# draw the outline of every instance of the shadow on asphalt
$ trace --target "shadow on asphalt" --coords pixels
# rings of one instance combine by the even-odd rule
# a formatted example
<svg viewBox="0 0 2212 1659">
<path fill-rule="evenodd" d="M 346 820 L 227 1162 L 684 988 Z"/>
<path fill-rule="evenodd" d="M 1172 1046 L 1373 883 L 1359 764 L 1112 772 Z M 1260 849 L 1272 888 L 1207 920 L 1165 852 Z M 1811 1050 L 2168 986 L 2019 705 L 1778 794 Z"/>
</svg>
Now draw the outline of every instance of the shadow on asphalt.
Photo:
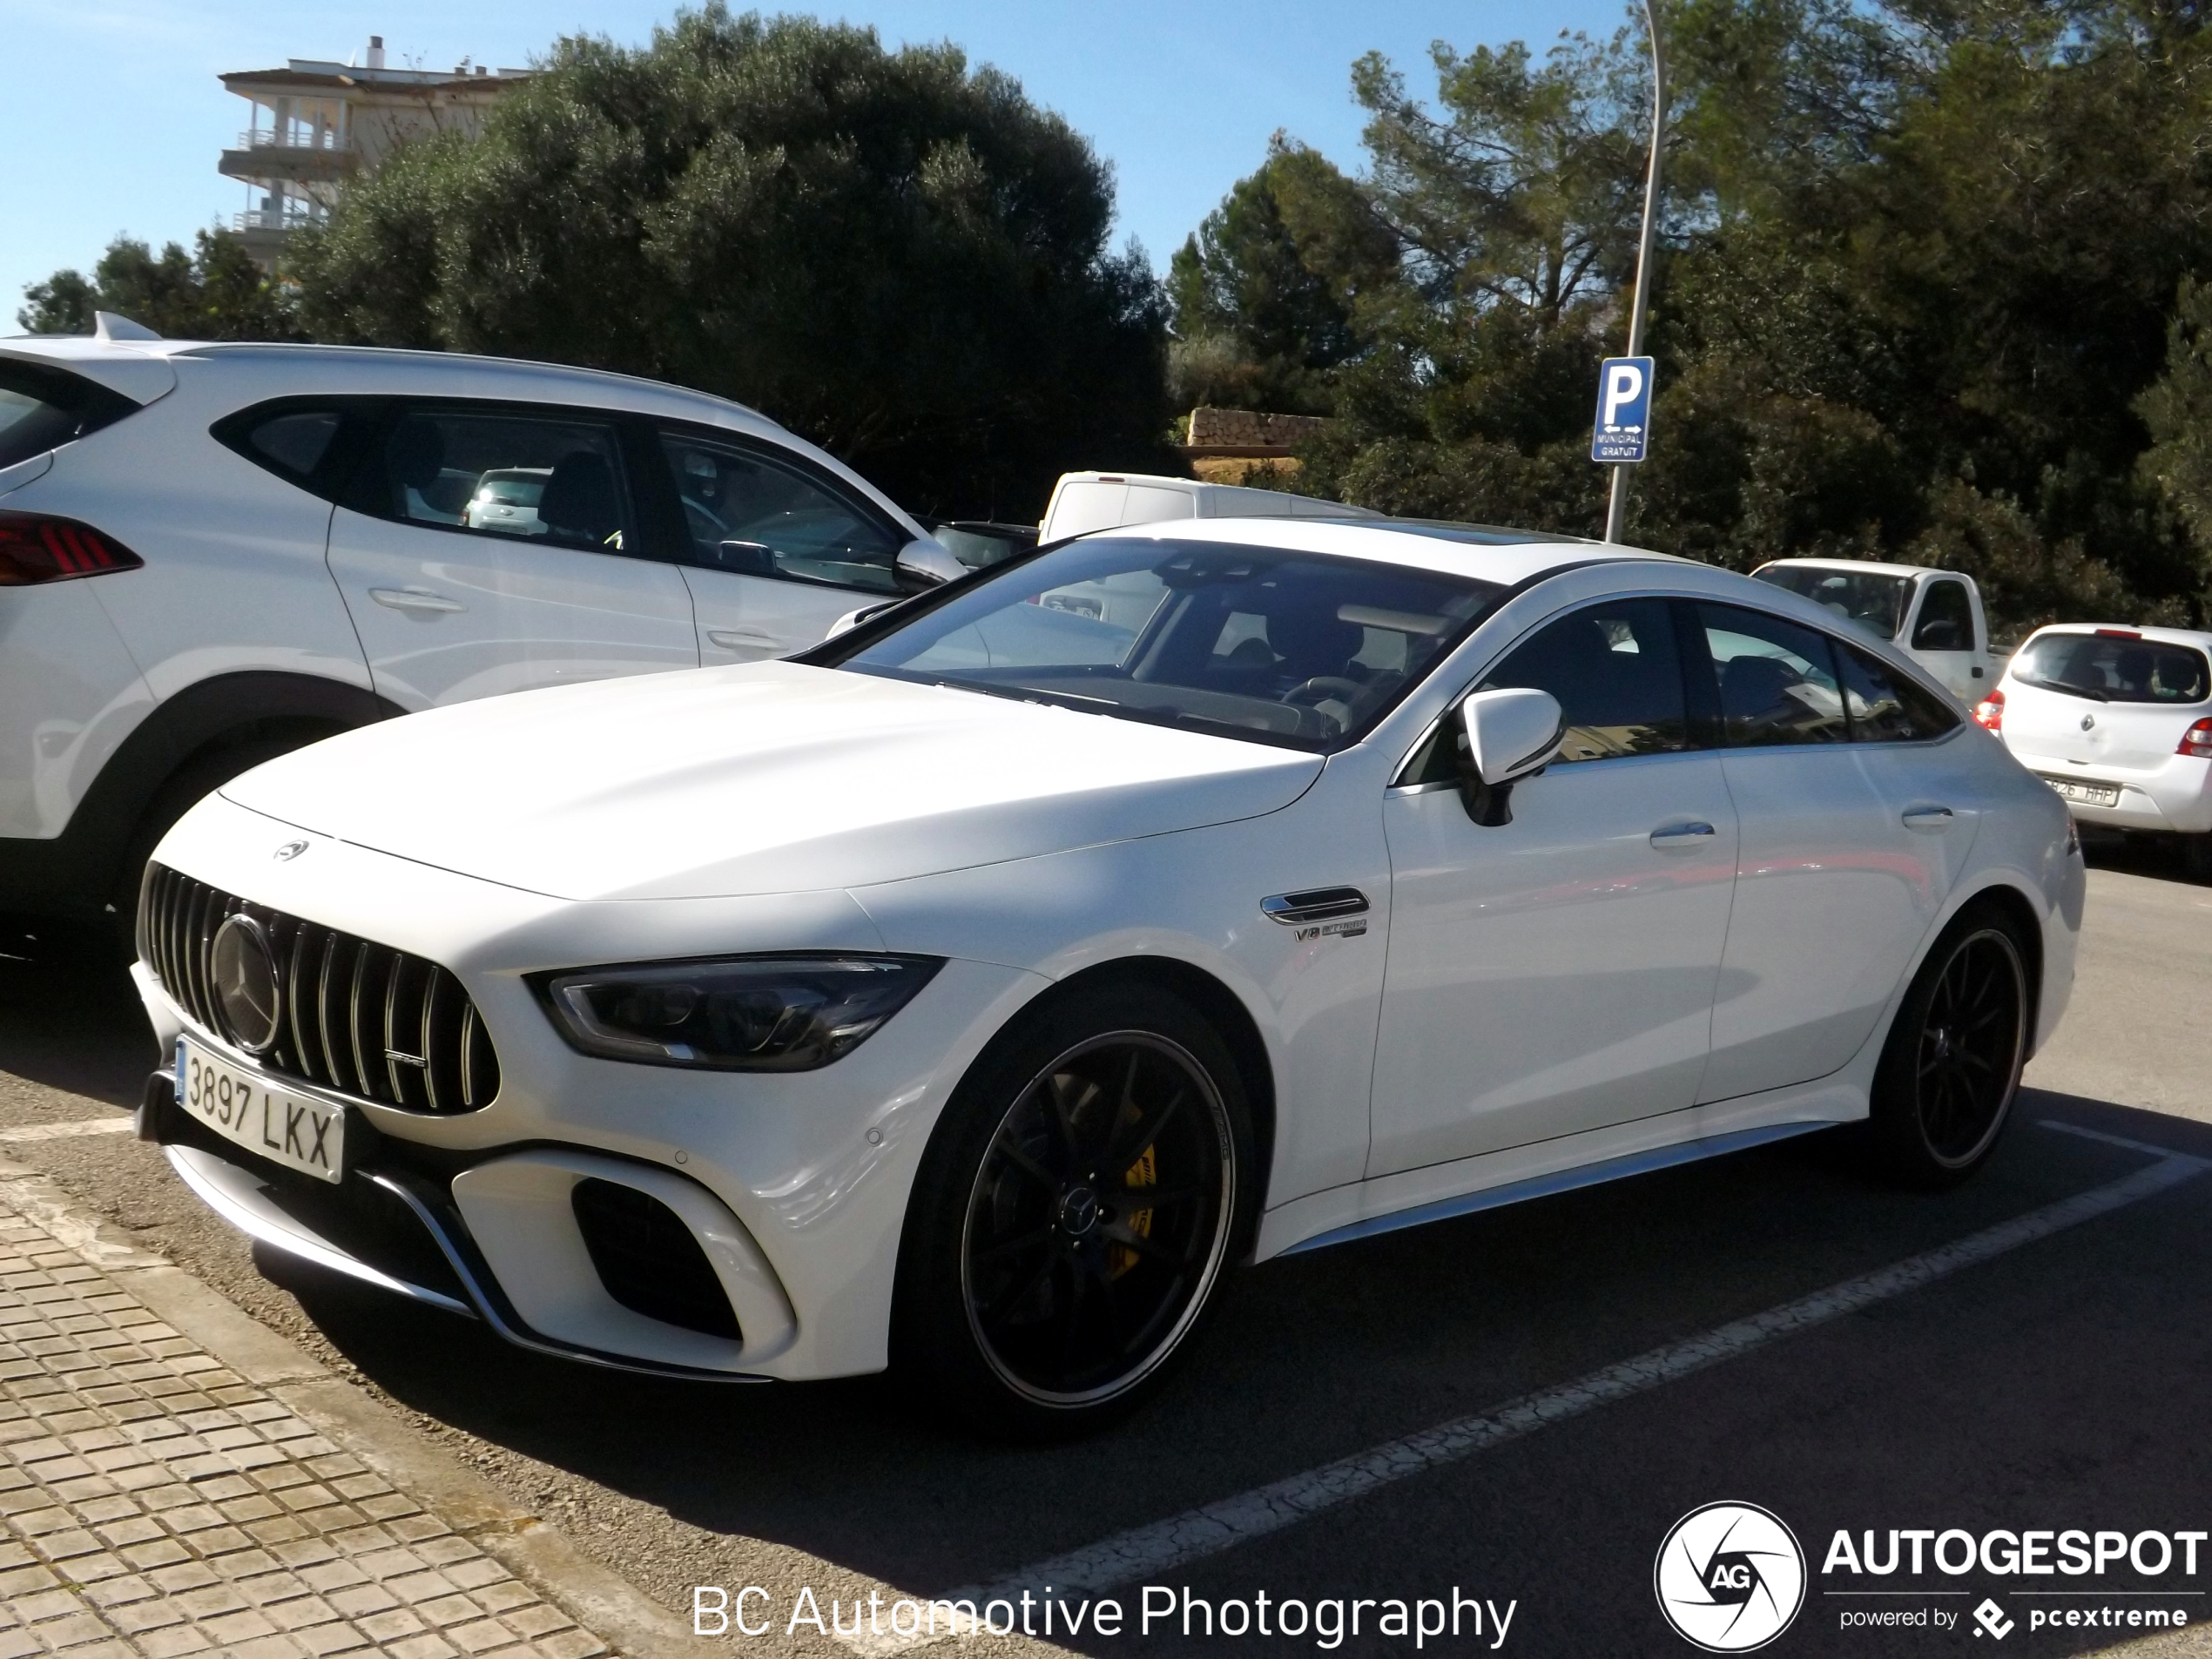
<svg viewBox="0 0 2212 1659">
<path fill-rule="evenodd" d="M 1132 1422 L 1085 1443 L 1039 1450 L 984 1446 L 940 1429 L 886 1379 L 799 1386 L 725 1387 L 664 1382 L 556 1364 L 508 1348 L 482 1330 L 273 1258 L 265 1264 L 347 1355 L 408 1405 L 712 1530 L 787 1543 L 921 1593 L 991 1581 L 1029 1562 L 1562 1381 L 1962 1237 L 2141 1167 L 2141 1154 L 2041 1128 L 2052 1117 L 2212 1157 L 2212 1128 L 2029 1090 L 2018 1123 L 1980 1177 L 1951 1195 L 1902 1194 L 1869 1177 L 1848 1135 L 1827 1136 L 1265 1264 L 1246 1271 L 1171 1386 Z M 2203 1194 L 2188 1187 L 1709 1372 L 1476 1458 L 1177 1576 L 1195 1585 L 1219 1573 L 1284 1594 L 1407 1594 L 1376 1585 L 1486 1582 L 1553 1608 L 1539 1652 L 1656 1649 L 1646 1613 L 1650 1552 L 1676 1515 L 1716 1497 L 1750 1497 L 1792 1520 L 1810 1551 L 1836 1527 L 2188 1527 L 2205 1488 L 2199 1385 L 2212 1348 L 2197 1312 L 2212 1252 L 2202 1235 Z M 1644 1563 L 1595 1602 L 1555 1542 Z M 1897 1638 L 1828 1633 L 1851 1652 Z"/>
</svg>

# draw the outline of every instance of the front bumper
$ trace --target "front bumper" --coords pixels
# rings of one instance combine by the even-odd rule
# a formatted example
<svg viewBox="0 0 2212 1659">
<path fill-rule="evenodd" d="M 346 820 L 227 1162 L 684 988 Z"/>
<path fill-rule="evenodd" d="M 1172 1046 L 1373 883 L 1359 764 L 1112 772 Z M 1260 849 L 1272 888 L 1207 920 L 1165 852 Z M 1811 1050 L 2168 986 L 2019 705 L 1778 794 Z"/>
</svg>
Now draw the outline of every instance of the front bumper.
<svg viewBox="0 0 2212 1659">
<path fill-rule="evenodd" d="M 436 962 L 463 982 L 498 1049 L 500 1089 L 489 1103 L 468 1111 L 406 1110 L 273 1077 L 278 1086 L 340 1105 L 350 1115 L 346 1144 L 367 1149 L 345 1185 L 384 1219 L 368 1232 L 314 1208 L 321 1198 L 210 1132 L 159 1136 L 189 1148 L 172 1159 L 203 1199 L 259 1239 L 370 1282 L 474 1313 L 514 1340 L 590 1361 L 691 1375 L 821 1379 L 880 1370 L 887 1361 L 893 1287 L 909 1191 L 937 1114 L 984 1042 L 1046 981 L 1021 969 L 954 959 L 882 1029 L 832 1066 L 790 1075 L 705 1072 L 589 1058 L 563 1042 L 524 979 L 539 969 L 762 949 L 884 949 L 873 921 L 841 892 L 691 904 L 576 903 L 525 893 L 327 840 L 212 798 L 186 816 L 155 857 L 212 887 Z M 577 1217 L 579 1186 L 601 1182 L 657 1203 L 707 1257 L 741 1335 L 734 1341 L 646 1315 L 608 1290 Z M 250 1072 L 257 1063 L 192 1022 L 144 962 L 132 970 L 152 1024 L 165 1050 L 184 1033 Z M 269 851 L 297 839 L 310 849 L 273 861 Z"/>
</svg>

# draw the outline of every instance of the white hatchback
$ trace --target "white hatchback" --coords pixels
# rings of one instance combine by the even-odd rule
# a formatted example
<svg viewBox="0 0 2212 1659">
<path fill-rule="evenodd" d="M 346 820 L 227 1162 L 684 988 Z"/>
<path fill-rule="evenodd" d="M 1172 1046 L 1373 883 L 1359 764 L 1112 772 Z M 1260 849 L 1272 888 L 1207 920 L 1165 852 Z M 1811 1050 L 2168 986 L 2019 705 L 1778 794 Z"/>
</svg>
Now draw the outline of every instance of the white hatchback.
<svg viewBox="0 0 2212 1659">
<path fill-rule="evenodd" d="M 529 687 L 779 656 L 813 644 L 862 600 L 914 590 L 915 556 L 952 563 L 918 524 L 846 467 L 746 408 L 668 385 L 562 367 L 432 353 L 163 341 L 106 318 L 98 337 L 0 339 L 0 911 L 127 910 L 152 842 L 192 800 L 244 768 L 334 732 L 413 711 Z"/>
<path fill-rule="evenodd" d="M 1904 1177 L 1940 1186 L 1979 1167 L 2006 1123 L 2021 1066 L 2067 1003 L 2085 878 L 2062 805 L 1900 654 L 1772 585 L 1682 560 L 1463 528 L 1255 520 L 1153 525 L 1049 546 L 897 608 L 795 659 L 493 698 L 345 735 L 238 778 L 177 825 L 149 871 L 137 982 L 172 1067 L 150 1081 L 142 1125 L 209 1205 L 268 1244 L 488 1321 L 512 1340 L 584 1360 L 707 1377 L 824 1378 L 899 1365 L 992 1428 L 1052 1433 L 1127 1409 L 1184 1348 L 1230 1266 L 1864 1119 Z"/>
<path fill-rule="evenodd" d="M 2032 635 L 2013 655 L 1997 689 L 1976 708 L 1976 718 L 2000 734 L 2013 756 L 2046 779 L 2081 822 L 2123 831 L 2175 833 L 2182 836 L 2191 875 L 2212 880 L 2212 633 L 2166 628 L 2080 624 L 2047 627 Z"/>
</svg>

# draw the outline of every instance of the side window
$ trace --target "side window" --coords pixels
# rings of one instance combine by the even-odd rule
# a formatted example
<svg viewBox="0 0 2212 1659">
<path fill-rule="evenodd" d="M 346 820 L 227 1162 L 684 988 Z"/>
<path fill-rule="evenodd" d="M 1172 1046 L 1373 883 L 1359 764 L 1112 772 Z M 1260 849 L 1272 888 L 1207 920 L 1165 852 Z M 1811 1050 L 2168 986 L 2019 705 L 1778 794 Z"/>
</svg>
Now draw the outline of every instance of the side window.
<svg viewBox="0 0 2212 1659">
<path fill-rule="evenodd" d="M 1561 761 L 1577 762 L 1682 750 L 1691 746 L 1676 639 L 1666 601 L 1646 598 L 1612 601 L 1580 610 L 1549 624 L 1518 647 L 1486 676 L 1476 690 L 1527 687 L 1549 691 L 1561 703 L 1568 725 Z"/>
<path fill-rule="evenodd" d="M 238 412 L 212 426 L 210 434 L 239 455 L 291 484 L 326 499 L 337 499 L 350 468 L 348 462 L 368 427 L 363 416 L 336 401 L 325 404 L 287 400 Z"/>
<path fill-rule="evenodd" d="M 1870 654 L 1846 642 L 1833 642 L 1844 691 L 1851 740 L 1858 742 L 1923 742 L 1943 735 L 1959 725 L 1960 716 L 1943 701 Z"/>
<path fill-rule="evenodd" d="M 805 471 L 748 449 L 666 432 L 660 441 L 684 513 L 691 563 L 738 574 L 778 577 L 879 593 L 898 593 L 894 559 L 904 539 L 860 505 Z"/>
<path fill-rule="evenodd" d="M 1974 644 L 1971 604 L 1964 583 L 1952 579 L 1936 579 L 1927 583 L 1912 641 L 1912 649 L 1935 651 L 1971 651 Z"/>
<path fill-rule="evenodd" d="M 604 422 L 580 417 L 420 408 L 404 411 L 388 433 L 372 472 L 370 494 L 384 516 L 407 523 L 596 551 L 620 552 L 636 539 L 613 428 Z"/>
<path fill-rule="evenodd" d="M 1699 603 L 1696 610 L 1717 688 L 1724 741 L 1730 746 L 1767 746 L 1844 742 L 1849 732 L 1827 636 L 1777 617 L 1739 607 Z"/>
</svg>

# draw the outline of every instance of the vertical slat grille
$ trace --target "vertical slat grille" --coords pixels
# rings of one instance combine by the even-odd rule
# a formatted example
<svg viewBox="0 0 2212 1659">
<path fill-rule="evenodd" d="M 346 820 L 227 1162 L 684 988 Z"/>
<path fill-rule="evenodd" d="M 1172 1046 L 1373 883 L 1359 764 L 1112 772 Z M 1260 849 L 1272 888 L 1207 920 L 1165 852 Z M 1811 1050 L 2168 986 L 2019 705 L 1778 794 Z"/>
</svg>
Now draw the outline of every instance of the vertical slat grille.
<svg viewBox="0 0 2212 1659">
<path fill-rule="evenodd" d="M 210 956 L 214 934 L 227 915 L 244 910 L 260 921 L 274 953 L 287 1007 L 276 1044 L 261 1060 L 273 1071 L 338 1091 L 410 1110 L 452 1114 L 488 1105 L 500 1086 L 497 1055 L 471 1000 L 452 973 L 421 958 L 246 901 L 157 864 L 150 867 L 142 891 L 138 933 L 140 957 L 194 1022 L 212 1031 L 223 1031 L 213 1001 Z"/>
</svg>

